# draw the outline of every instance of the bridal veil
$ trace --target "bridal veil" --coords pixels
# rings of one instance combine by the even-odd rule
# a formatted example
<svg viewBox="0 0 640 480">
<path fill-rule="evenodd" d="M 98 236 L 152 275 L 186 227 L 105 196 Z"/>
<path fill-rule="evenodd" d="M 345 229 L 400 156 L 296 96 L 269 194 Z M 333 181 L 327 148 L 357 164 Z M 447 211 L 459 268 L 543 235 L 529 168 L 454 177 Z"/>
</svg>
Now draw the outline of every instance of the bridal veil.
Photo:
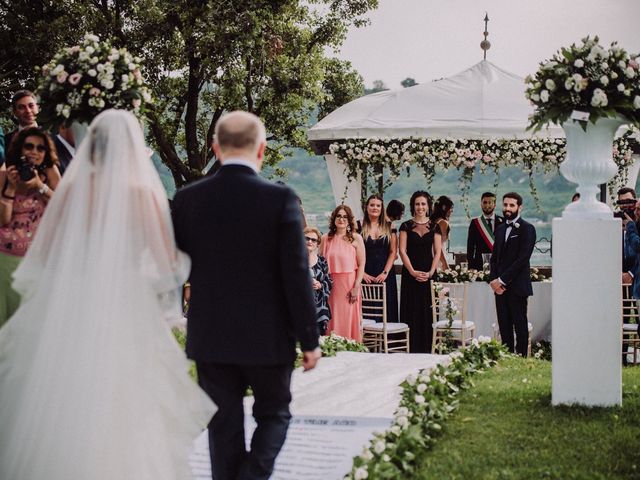
<svg viewBox="0 0 640 480">
<path fill-rule="evenodd" d="M 187 374 L 188 362 L 172 336 L 167 320 L 174 320 L 181 310 L 177 293 L 188 275 L 189 259 L 176 249 L 165 192 L 148 154 L 139 123 L 132 114 L 111 109 L 96 117 L 46 210 L 32 246 L 14 274 L 14 287 L 23 297 L 22 306 L 0 332 L 0 478 L 19 480 L 129 479 L 170 480 L 190 477 L 187 459 L 194 438 L 206 426 L 216 408 Z"/>
</svg>

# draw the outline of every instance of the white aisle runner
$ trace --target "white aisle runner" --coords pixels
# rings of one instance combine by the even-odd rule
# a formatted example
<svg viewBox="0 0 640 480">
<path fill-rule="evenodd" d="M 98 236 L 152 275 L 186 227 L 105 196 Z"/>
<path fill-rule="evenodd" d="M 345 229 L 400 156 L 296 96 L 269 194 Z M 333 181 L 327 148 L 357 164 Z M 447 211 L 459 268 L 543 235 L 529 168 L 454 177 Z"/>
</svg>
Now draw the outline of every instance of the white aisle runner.
<svg viewBox="0 0 640 480">
<path fill-rule="evenodd" d="M 421 369 L 430 369 L 441 363 L 447 363 L 450 357 L 425 354 L 374 354 L 347 352 L 341 352 L 335 357 L 323 358 L 316 369 L 309 372 L 295 371 L 292 380 L 293 400 L 291 406 L 292 418 L 286 441 L 276 463 L 272 480 L 326 480 L 341 479 L 350 469 L 353 456 L 360 454 L 374 432 L 383 431 L 389 426 L 399 402 L 401 390 L 398 385 L 410 374 L 415 374 Z M 210 472 L 207 431 L 196 440 L 191 458 L 192 471 L 197 480 L 211 479 Z M 255 426 L 251 413 L 252 398 L 248 396 L 245 400 L 245 428 L 247 432 L 247 446 Z"/>
</svg>

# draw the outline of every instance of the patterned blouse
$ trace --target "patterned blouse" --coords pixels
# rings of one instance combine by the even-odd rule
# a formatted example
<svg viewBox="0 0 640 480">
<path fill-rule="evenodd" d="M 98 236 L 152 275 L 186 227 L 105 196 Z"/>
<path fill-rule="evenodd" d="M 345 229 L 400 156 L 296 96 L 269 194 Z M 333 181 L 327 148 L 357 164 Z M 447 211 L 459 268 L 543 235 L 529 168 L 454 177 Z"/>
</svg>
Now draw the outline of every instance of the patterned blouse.
<svg viewBox="0 0 640 480">
<path fill-rule="evenodd" d="M 314 290 L 314 297 L 316 306 L 317 322 L 327 321 L 331 318 L 331 314 L 328 302 L 329 295 L 332 287 L 332 280 L 329 273 L 327 260 L 322 256 L 318 255 L 318 259 L 315 265 L 310 268 L 312 277 L 321 283 L 322 287 L 318 290 Z"/>
<path fill-rule="evenodd" d="M 32 241 L 45 209 L 46 205 L 37 192 L 31 192 L 33 193 L 23 194 L 16 193 L 11 218 L 7 225 L 0 227 L 0 252 L 14 256 L 23 257 L 26 253 Z"/>
</svg>

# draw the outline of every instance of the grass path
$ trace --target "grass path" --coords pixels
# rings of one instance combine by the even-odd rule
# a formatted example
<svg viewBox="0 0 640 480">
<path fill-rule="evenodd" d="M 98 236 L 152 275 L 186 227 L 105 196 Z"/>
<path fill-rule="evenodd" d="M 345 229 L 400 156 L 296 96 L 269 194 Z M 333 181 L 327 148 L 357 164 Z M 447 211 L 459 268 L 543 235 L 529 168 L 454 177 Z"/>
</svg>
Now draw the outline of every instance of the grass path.
<svg viewBox="0 0 640 480">
<path fill-rule="evenodd" d="M 433 448 L 420 460 L 420 479 L 640 479 L 640 367 L 628 367 L 623 370 L 623 407 L 607 409 L 551 407 L 551 363 L 539 360 L 507 359 L 475 379 L 476 386 L 460 395 L 460 407 L 445 426 L 446 431 Z"/>
</svg>

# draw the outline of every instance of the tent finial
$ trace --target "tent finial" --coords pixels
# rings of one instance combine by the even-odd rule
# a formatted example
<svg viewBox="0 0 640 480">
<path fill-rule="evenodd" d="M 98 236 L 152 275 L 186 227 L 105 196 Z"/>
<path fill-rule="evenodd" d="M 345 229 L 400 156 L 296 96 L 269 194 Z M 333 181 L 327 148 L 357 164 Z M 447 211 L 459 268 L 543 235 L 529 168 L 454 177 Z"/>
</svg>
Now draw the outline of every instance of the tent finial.
<svg viewBox="0 0 640 480">
<path fill-rule="evenodd" d="M 487 40 L 488 34 L 489 36 L 488 28 L 488 24 L 489 18 L 487 12 L 485 12 L 485 16 L 484 20 L 485 24 L 485 29 L 483 33 L 484 37 L 484 39 L 480 44 L 481 49 L 484 51 L 484 60 L 486 60 L 487 50 L 489 50 L 491 46 L 491 43 Z"/>
</svg>

